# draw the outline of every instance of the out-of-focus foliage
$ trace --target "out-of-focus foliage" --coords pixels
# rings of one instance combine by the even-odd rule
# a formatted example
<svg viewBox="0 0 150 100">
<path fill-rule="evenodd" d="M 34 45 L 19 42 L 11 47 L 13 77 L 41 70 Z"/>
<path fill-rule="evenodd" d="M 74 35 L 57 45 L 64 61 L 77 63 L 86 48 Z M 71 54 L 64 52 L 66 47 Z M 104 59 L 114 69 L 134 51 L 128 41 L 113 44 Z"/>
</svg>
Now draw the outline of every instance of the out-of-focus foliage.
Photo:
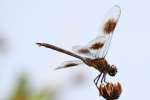
<svg viewBox="0 0 150 100">
<path fill-rule="evenodd" d="M 14 100 L 29 100 L 30 94 L 30 90 L 29 89 L 27 77 L 24 75 L 23 75 L 19 78 L 18 83 L 15 90 L 13 92 L 13 96 L 9 99 Z"/>
<path fill-rule="evenodd" d="M 49 90 L 44 90 L 44 89 L 34 92 L 36 91 L 33 91 L 32 87 L 29 86 L 29 81 L 26 75 L 21 75 L 18 80 L 15 88 L 12 92 L 12 94 L 9 98 L 8 96 L 9 100 L 54 100 L 55 93 Z"/>
</svg>

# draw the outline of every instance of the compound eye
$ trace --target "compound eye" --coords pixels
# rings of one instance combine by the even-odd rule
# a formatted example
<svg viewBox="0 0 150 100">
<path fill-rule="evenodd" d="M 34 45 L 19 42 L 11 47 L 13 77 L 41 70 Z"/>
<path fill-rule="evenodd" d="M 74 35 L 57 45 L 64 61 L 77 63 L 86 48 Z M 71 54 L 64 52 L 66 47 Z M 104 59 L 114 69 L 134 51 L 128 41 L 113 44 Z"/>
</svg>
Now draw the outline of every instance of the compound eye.
<svg viewBox="0 0 150 100">
<path fill-rule="evenodd" d="M 112 65 L 110 69 L 109 73 L 111 76 L 115 76 L 117 72 L 117 70 L 116 66 Z"/>
</svg>

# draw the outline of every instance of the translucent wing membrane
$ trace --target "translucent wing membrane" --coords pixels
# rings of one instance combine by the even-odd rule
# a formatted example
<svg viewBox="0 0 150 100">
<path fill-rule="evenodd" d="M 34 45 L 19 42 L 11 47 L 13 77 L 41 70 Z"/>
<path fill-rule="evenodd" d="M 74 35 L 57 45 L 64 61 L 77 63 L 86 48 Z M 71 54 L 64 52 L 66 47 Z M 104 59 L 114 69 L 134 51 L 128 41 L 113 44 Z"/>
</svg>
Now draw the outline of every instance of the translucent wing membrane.
<svg viewBox="0 0 150 100">
<path fill-rule="evenodd" d="M 100 26 L 100 30 L 98 35 L 95 39 L 91 41 L 85 46 L 77 46 L 73 47 L 73 50 L 78 53 L 86 56 L 92 58 L 90 57 L 94 58 L 92 57 L 96 58 L 100 58 L 105 57 L 108 51 L 109 46 L 112 38 L 113 33 L 119 18 L 121 13 L 120 7 L 119 6 L 115 6 L 111 8 L 106 15 Z"/>
<path fill-rule="evenodd" d="M 73 46 L 72 49 L 73 51 L 86 57 L 90 57 L 91 59 L 92 56 L 90 51 L 88 47 L 84 46 L 82 46 L 76 45 L 78 46 Z"/>
<path fill-rule="evenodd" d="M 76 53 L 84 55 L 86 57 L 92 58 L 96 58 L 99 56 L 97 55 L 100 51 L 98 50 L 101 50 L 103 47 L 105 43 L 106 39 L 106 37 L 104 36 L 100 36 L 98 37 L 97 37 L 93 40 L 89 42 L 86 46 L 73 46 L 73 51 L 77 52 Z"/>
<path fill-rule="evenodd" d="M 106 39 L 104 47 L 101 49 L 104 49 L 100 51 L 103 51 L 98 53 L 99 57 L 105 57 L 108 51 L 112 37 L 114 31 L 116 27 L 116 26 L 121 14 L 121 10 L 119 6 L 116 5 L 112 7 L 108 12 L 104 18 L 102 24 L 100 26 L 99 35 L 104 35 L 106 37 L 105 41 Z"/>
<path fill-rule="evenodd" d="M 55 68 L 56 70 L 64 68 L 67 68 L 79 65 L 83 63 L 83 62 L 78 60 L 75 60 L 71 61 L 66 61 L 62 63 L 59 67 Z"/>
<path fill-rule="evenodd" d="M 113 33 L 113 32 L 115 28 L 121 13 L 121 10 L 119 6 L 116 5 L 114 6 L 108 11 L 104 17 L 104 20 L 103 18 L 102 22 L 100 26 L 100 31 L 99 29 L 100 33 L 101 33 L 105 35 L 105 34 L 108 35 L 112 33 Z"/>
<path fill-rule="evenodd" d="M 89 50 L 91 53 L 93 57 L 97 58 L 100 56 L 97 54 L 101 53 L 105 45 L 106 39 L 106 37 L 104 36 L 99 36 L 97 37 L 93 40 L 88 43 L 88 46 Z"/>
</svg>

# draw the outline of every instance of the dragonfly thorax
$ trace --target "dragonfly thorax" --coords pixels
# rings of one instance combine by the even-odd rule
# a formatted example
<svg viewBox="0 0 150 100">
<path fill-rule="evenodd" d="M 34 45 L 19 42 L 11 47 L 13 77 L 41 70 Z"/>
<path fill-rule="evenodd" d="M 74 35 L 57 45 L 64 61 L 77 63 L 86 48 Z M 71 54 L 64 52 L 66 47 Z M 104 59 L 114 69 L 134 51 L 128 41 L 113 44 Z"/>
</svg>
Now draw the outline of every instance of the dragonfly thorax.
<svg viewBox="0 0 150 100">
<path fill-rule="evenodd" d="M 107 59 L 102 58 L 98 58 L 94 59 L 87 58 L 85 63 L 89 66 L 93 67 L 100 71 L 101 72 L 106 72 L 106 70 L 110 69 L 108 68 L 108 64 L 106 60 Z"/>
<path fill-rule="evenodd" d="M 107 73 L 111 76 L 115 76 L 117 72 L 117 70 L 116 66 L 113 65 L 111 66 L 108 64 L 105 58 L 99 58 L 93 59 L 87 58 L 85 61 L 85 63 L 89 66 L 93 67 L 99 71 L 106 74 Z"/>
</svg>

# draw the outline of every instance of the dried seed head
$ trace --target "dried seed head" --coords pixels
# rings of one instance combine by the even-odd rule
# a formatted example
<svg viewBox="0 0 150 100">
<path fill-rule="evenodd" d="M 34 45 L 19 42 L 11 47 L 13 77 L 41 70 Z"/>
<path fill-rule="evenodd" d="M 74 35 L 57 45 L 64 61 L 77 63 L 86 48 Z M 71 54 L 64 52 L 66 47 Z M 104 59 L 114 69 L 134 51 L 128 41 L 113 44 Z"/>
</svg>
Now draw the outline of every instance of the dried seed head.
<svg viewBox="0 0 150 100">
<path fill-rule="evenodd" d="M 114 84 L 113 83 L 109 83 L 105 84 L 104 83 L 100 84 L 99 90 L 101 97 L 102 95 L 105 99 L 110 100 L 118 99 L 122 91 L 121 84 L 118 82 Z"/>
</svg>

